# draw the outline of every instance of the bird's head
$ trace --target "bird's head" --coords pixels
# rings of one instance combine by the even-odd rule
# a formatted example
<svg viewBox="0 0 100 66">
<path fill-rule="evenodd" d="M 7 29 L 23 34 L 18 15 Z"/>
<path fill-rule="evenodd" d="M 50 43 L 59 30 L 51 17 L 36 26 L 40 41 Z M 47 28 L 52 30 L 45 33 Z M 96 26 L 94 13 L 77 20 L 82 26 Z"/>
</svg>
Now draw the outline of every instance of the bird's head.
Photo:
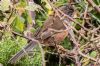
<svg viewBox="0 0 100 66">
<path fill-rule="evenodd" d="M 74 7 L 70 4 L 65 4 L 67 5 L 60 6 L 59 9 L 64 13 L 70 16 L 73 16 L 74 11 Z"/>
</svg>

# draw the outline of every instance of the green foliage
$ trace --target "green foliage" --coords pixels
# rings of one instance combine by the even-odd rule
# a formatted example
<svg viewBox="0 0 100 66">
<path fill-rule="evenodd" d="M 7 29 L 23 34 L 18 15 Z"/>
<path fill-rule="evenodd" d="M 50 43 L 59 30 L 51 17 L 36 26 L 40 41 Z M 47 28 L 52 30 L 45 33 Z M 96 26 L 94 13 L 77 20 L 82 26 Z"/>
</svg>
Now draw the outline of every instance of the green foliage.
<svg viewBox="0 0 100 66">
<path fill-rule="evenodd" d="M 6 33 L 5 37 L 4 35 L 3 38 L 0 42 L 0 63 L 4 64 L 4 66 L 7 66 L 7 63 L 10 57 L 17 52 L 20 48 L 18 45 L 19 43 L 21 47 L 22 45 L 26 44 L 25 40 L 26 42 L 26 39 L 19 37 L 21 38 L 17 37 L 16 42 L 15 40 L 11 38 L 9 33 Z M 18 43 L 18 44 L 17 45 L 17 43 Z"/>
<path fill-rule="evenodd" d="M 5 66 L 11 66 L 7 63 L 8 61 L 11 57 L 13 55 L 21 49 L 23 45 L 25 45 L 27 42 L 27 40 L 18 36 L 17 35 L 16 39 L 11 37 L 11 34 L 7 33 L 5 34 L 7 35 L 3 36 L 3 38 L 0 42 L 0 63 L 1 63 Z M 19 61 L 18 60 L 17 64 L 14 65 L 16 66 L 32 66 L 30 65 L 34 66 L 32 65 L 37 66 L 41 66 L 41 57 L 40 50 L 38 48 L 40 47 L 37 46 L 33 49 L 34 53 L 31 53 L 34 55 L 30 56 L 26 56 Z"/>
<path fill-rule="evenodd" d="M 29 31 L 34 32 L 38 27 L 42 26 L 42 25 L 44 21 L 48 16 L 49 15 L 52 13 L 52 9 L 48 2 L 46 1 L 48 0 L 41 0 L 42 1 L 38 3 L 41 3 L 41 6 L 34 3 L 32 3 L 28 5 L 26 1 L 27 0 L 19 0 L 19 2 L 15 4 L 14 3 L 14 7 L 11 3 L 10 0 L 1 0 L 0 2 L 0 28 L 2 24 L 1 23 L 5 22 L 6 23 L 10 25 L 10 29 L 16 32 L 23 33 L 21 32 L 28 31 L 25 29 L 27 29 L 26 25 L 29 23 L 30 24 L 32 24 L 32 19 L 28 11 L 35 11 L 36 13 L 35 22 L 36 20 L 36 25 L 34 27 L 36 28 L 31 27 L 33 28 Z M 0 29 L 4 35 L 3 34 L 3 38 L 0 37 L 1 41 L 0 42 L 0 63 L 1 63 L 5 66 L 10 66 L 7 62 L 11 56 L 15 54 L 15 53 L 21 49 L 21 47 L 27 43 L 27 40 L 23 38 L 18 36 L 14 36 L 9 32 L 4 31 Z M 86 0 L 81 0 L 79 3 L 75 4 L 75 9 L 79 11 L 76 21 L 77 22 L 81 24 L 83 23 L 85 19 L 82 19 L 84 15 L 87 5 L 88 7 L 87 11 L 88 15 L 86 18 L 88 18 L 89 17 L 93 23 L 94 24 L 98 23 L 99 25 L 100 23 L 100 13 L 97 13 L 97 12 L 94 8 L 90 6 Z M 17 62 L 15 66 L 41 66 L 41 54 L 40 50 L 38 46 L 37 46 L 33 49 L 34 53 L 33 53 L 28 56 L 26 56 L 19 61 Z M 61 45 L 65 48 L 70 50 L 72 49 L 72 45 L 70 40 L 67 38 L 61 42 Z M 82 64 L 83 66 L 87 66 L 91 61 L 90 59 L 83 57 L 80 59 L 83 63 Z M 56 4 L 54 5 L 59 6 L 66 4 L 68 0 L 57 0 L 58 1 L 54 3 Z M 95 51 L 91 50 L 93 51 L 86 53 L 90 56 L 94 58 L 97 56 L 97 51 Z M 84 46 L 86 42 L 86 40 L 82 38 L 80 39 L 80 43 L 81 45 L 79 46 Z M 76 28 L 74 29 L 80 30 L 81 28 L 82 27 L 77 24 L 73 23 L 73 26 Z M 93 0 L 95 4 L 100 5 L 100 0 Z M 84 50 L 85 47 L 79 49 Z M 3 29 L 9 30 L 6 27 Z M 71 66 L 73 66 L 75 65 L 71 63 Z M 56 66 L 59 65 L 58 63 Z M 89 28 L 87 27 L 86 27 L 87 29 Z M 39 1 L 41 1 L 39 0 L 37 0 Z M 94 19 L 91 19 L 92 18 Z M 99 31 L 98 32 L 99 34 Z"/>
<path fill-rule="evenodd" d="M 94 20 L 98 21 L 99 25 L 100 23 L 100 15 L 99 17 L 100 14 L 100 13 L 99 13 L 92 11 L 91 10 L 91 15 Z"/>
<path fill-rule="evenodd" d="M 95 58 L 97 56 L 97 52 L 96 51 L 92 51 L 90 54 L 90 56 Z"/>
<path fill-rule="evenodd" d="M 25 11 L 22 15 L 22 16 L 25 20 L 25 22 L 31 22 L 32 20 L 28 13 L 28 11 Z"/>
<path fill-rule="evenodd" d="M 23 8 L 27 6 L 27 2 L 24 0 L 19 0 L 19 1 L 16 5 L 17 8 L 23 7 Z"/>
<path fill-rule="evenodd" d="M 12 24 L 13 30 L 17 32 L 22 32 L 24 29 L 24 25 L 25 19 L 19 16 L 16 16 Z"/>
<path fill-rule="evenodd" d="M 100 5 L 100 0 L 92 0 L 98 5 Z"/>
<path fill-rule="evenodd" d="M 67 49 L 72 49 L 70 40 L 67 38 L 65 38 L 61 43 L 62 46 Z"/>
<path fill-rule="evenodd" d="M 37 28 L 41 26 L 42 26 L 42 25 L 44 21 L 48 16 L 43 12 L 45 11 L 39 11 L 41 12 L 36 12 L 36 24 L 35 28 Z"/>
<path fill-rule="evenodd" d="M 21 66 L 41 66 L 41 55 L 40 50 L 38 46 L 35 46 L 32 53 L 31 51 L 28 56 L 23 57 L 20 61 L 17 62 L 16 66 L 18 65 Z"/>
<path fill-rule="evenodd" d="M 67 0 L 58 0 L 55 4 L 56 6 L 60 6 L 66 4 L 67 2 Z"/>
</svg>

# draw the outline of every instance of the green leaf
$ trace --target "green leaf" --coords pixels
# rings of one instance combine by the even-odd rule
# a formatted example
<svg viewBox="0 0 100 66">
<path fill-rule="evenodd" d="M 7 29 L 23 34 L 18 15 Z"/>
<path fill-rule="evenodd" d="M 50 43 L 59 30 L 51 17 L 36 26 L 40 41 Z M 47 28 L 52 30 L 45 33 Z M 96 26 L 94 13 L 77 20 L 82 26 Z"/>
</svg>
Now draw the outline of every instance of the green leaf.
<svg viewBox="0 0 100 66">
<path fill-rule="evenodd" d="M 27 6 L 27 2 L 24 0 L 20 0 L 16 5 L 17 8 L 26 7 Z"/>
<path fill-rule="evenodd" d="M 25 19 L 19 16 L 15 16 L 17 17 L 15 18 L 12 25 L 13 29 L 14 30 L 18 32 L 22 32 L 24 29 L 24 25 Z"/>
<path fill-rule="evenodd" d="M 38 27 L 42 26 L 43 21 L 37 20 L 35 21 L 38 23 L 36 23 Z"/>
<path fill-rule="evenodd" d="M 91 13 L 90 16 L 91 14 L 92 18 L 96 19 L 100 24 L 100 14 L 98 13 Z"/>
<path fill-rule="evenodd" d="M 3 11 L 9 10 L 9 6 L 11 5 L 10 0 L 1 0 L 0 5 L 0 10 Z"/>
<path fill-rule="evenodd" d="M 100 0 L 92 0 L 98 5 L 100 5 Z"/>
<path fill-rule="evenodd" d="M 56 4 L 54 5 L 59 6 L 66 4 L 66 0 L 57 0 L 58 1 L 54 3 Z"/>
<path fill-rule="evenodd" d="M 71 64 L 71 66 L 74 66 L 74 64 Z"/>
<path fill-rule="evenodd" d="M 90 54 L 90 56 L 95 58 L 97 54 L 97 52 L 96 51 L 92 51 Z"/>
<path fill-rule="evenodd" d="M 32 23 L 32 19 L 30 15 L 28 13 L 27 17 L 27 21 L 28 23 Z"/>
<path fill-rule="evenodd" d="M 29 11 L 25 11 L 22 15 L 22 17 L 26 20 L 24 21 L 30 24 L 32 23 L 32 19 L 28 12 Z"/>
</svg>

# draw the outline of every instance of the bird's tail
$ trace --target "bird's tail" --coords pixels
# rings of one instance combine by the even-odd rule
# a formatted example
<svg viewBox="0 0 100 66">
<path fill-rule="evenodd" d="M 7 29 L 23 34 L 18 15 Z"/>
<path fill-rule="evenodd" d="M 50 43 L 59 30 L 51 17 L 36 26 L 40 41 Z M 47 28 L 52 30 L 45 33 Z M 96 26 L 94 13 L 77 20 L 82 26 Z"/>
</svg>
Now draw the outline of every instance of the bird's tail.
<svg viewBox="0 0 100 66">
<path fill-rule="evenodd" d="M 17 53 L 11 58 L 9 58 L 11 59 L 7 62 L 12 64 L 16 63 L 16 61 L 21 59 L 27 52 L 33 48 L 36 43 L 36 42 L 31 41 L 29 44 L 28 44 L 21 50 Z"/>
</svg>

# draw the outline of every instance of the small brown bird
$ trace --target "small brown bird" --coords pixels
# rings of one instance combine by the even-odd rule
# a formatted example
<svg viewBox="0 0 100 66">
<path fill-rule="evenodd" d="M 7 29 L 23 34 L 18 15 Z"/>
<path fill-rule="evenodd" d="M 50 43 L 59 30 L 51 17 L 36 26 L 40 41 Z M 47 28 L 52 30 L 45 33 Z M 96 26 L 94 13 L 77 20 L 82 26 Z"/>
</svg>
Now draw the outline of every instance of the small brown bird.
<svg viewBox="0 0 100 66">
<path fill-rule="evenodd" d="M 34 33 L 34 38 L 40 42 L 41 44 L 45 44 L 47 46 L 55 46 L 55 44 L 59 44 L 63 39 L 64 41 L 64 38 L 68 35 L 68 31 L 67 33 L 66 28 L 63 23 L 63 19 L 62 21 L 57 15 L 56 17 L 54 12 L 53 14 L 49 16 L 47 20 L 44 21 L 43 26 Z M 9 63 L 13 64 L 23 56 L 25 55 L 25 50 L 26 52 L 30 50 L 34 47 L 35 44 L 36 46 L 36 42 L 35 41 L 31 41 L 23 48 L 25 49 L 20 51 L 12 57 L 8 62 Z M 64 5 L 57 8 L 59 9 L 66 14 L 72 17 L 74 12 L 74 7 L 73 9 L 72 5 L 66 4 L 68 5 Z"/>
</svg>

